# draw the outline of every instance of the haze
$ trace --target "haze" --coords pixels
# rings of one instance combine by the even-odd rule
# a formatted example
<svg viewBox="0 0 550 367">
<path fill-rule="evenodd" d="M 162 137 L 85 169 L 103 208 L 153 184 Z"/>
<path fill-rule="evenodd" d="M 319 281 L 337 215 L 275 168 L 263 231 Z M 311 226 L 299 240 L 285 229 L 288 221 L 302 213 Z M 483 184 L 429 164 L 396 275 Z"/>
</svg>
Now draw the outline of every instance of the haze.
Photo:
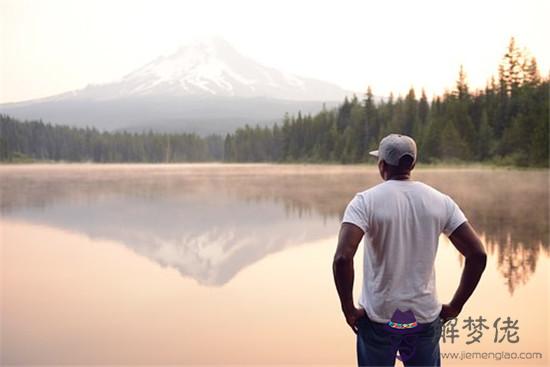
<svg viewBox="0 0 550 367">
<path fill-rule="evenodd" d="M 549 2 L 545 1 L 427 1 L 423 2 L 311 1 L 137 1 L 133 0 L 107 1 L 77 1 L 67 0 L 19 1 L 1 0 L 0 5 L 0 103 L 40 98 L 80 88 L 90 83 L 101 83 L 116 80 L 160 55 L 172 52 L 180 45 L 200 35 L 220 35 L 244 54 L 266 65 L 299 75 L 336 83 L 346 89 L 362 93 L 371 84 L 376 95 L 384 96 L 391 92 L 404 94 L 412 85 L 419 90 L 424 87 L 429 95 L 442 93 L 445 89 L 453 87 L 460 63 L 464 65 L 470 84 L 474 87 L 483 87 L 490 76 L 495 74 L 510 37 L 515 36 L 520 46 L 525 47 L 536 57 L 542 74 L 548 73 L 550 54 L 546 38 L 550 30 L 546 17 L 550 12 Z"/>
</svg>

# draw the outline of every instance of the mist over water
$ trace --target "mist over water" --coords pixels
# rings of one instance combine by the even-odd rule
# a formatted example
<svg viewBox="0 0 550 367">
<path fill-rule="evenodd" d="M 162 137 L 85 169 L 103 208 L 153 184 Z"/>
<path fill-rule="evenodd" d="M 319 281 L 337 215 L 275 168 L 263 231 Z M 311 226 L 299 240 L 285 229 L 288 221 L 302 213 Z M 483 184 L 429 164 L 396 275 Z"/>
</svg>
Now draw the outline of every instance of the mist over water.
<svg viewBox="0 0 550 367">
<path fill-rule="evenodd" d="M 377 169 L 370 166 L 258 165 L 193 164 L 183 165 L 61 165 L 0 166 L 0 203 L 3 253 L 2 316 L 11 320 L 2 324 L 4 361 L 10 363 L 111 363 L 120 359 L 121 363 L 239 363 L 265 361 L 285 363 L 331 360 L 335 363 L 347 363 L 349 356 L 342 351 L 314 356 L 303 352 L 315 344 L 302 345 L 302 351 L 285 345 L 285 353 L 279 356 L 261 348 L 249 355 L 242 349 L 261 333 L 261 340 L 271 341 L 288 334 L 280 311 L 306 307 L 309 299 L 320 303 L 317 316 L 328 320 L 334 338 L 342 334 L 336 295 L 328 272 L 343 211 L 354 194 L 381 182 Z M 526 309 L 528 300 L 516 293 L 545 291 L 540 280 L 549 258 L 548 223 L 549 203 L 548 172 L 543 170 L 450 169 L 417 169 L 412 178 L 431 185 L 454 198 L 483 239 L 490 257 L 487 273 L 491 273 L 489 289 L 499 289 L 498 296 L 480 292 L 479 299 L 484 302 L 499 298 L 512 305 L 517 302 Z M 91 326 L 81 325 L 82 319 L 70 313 L 86 303 L 79 296 L 80 282 L 87 282 L 88 291 L 98 296 L 87 300 L 103 312 L 114 312 L 123 305 L 131 309 L 123 327 L 104 323 L 105 319 L 95 314 L 107 332 L 127 334 L 127 328 L 156 327 L 168 332 L 157 337 L 173 342 L 176 334 L 181 338 L 181 349 L 169 343 L 148 358 L 129 351 L 146 341 L 133 339 L 121 349 L 113 349 L 95 340 L 90 350 L 66 351 L 62 342 L 70 336 L 83 343 Z M 206 336 L 196 330 L 213 311 L 217 318 L 248 335 L 239 337 L 215 357 L 200 353 L 208 344 Z M 81 326 L 71 329 L 48 328 L 43 324 L 48 315 L 64 315 L 47 301 L 30 320 L 26 313 L 33 299 L 44 291 L 35 287 L 42 281 L 54 290 L 55 300 L 64 299 L 69 321 Z M 456 287 L 462 260 L 460 254 L 442 238 L 437 262 L 445 271 L 438 273 L 438 286 L 450 292 Z M 114 283 L 127 282 L 141 291 L 115 294 L 99 280 L 107 277 Z M 274 335 L 245 325 L 247 312 L 258 322 L 278 330 Z M 273 319 L 268 322 L 249 308 L 248 301 L 259 303 L 270 311 Z M 58 342 L 46 350 L 35 347 L 41 338 L 56 332 Z M 120 269 L 110 268 L 97 258 L 119 255 Z M 192 340 L 171 329 L 178 324 L 200 335 Z M 133 308 L 144 303 L 151 303 L 149 312 L 166 314 L 167 319 Z M 65 283 L 78 262 L 88 273 L 76 272 L 76 280 Z M 193 311 L 197 321 L 182 315 L 179 308 Z M 19 348 L 23 345 L 35 346 L 31 353 L 22 354 Z M 145 321 L 137 316 L 144 312 L 153 319 Z M 451 278 L 444 272 L 456 268 Z M 38 267 L 37 259 L 38 253 L 43 255 Z M 25 337 L 27 328 L 35 331 Z M 175 298 L 165 303 L 168 294 Z"/>
<path fill-rule="evenodd" d="M 178 268 L 183 275 L 190 276 L 204 283 L 222 285 L 242 267 L 272 252 L 308 241 L 335 235 L 345 207 L 354 194 L 382 182 L 377 171 L 373 167 L 246 165 L 206 165 L 167 165 L 163 166 L 129 165 L 95 166 L 89 165 L 2 167 L 0 189 L 1 197 L 0 208 L 3 216 L 78 232 L 96 238 L 115 240 L 164 265 Z M 453 197 L 461 207 L 472 224 L 485 238 L 487 249 L 492 254 L 499 248 L 499 269 L 508 282 L 511 292 L 534 272 L 540 250 L 548 254 L 548 202 L 547 171 L 520 171 L 476 169 L 450 169 L 426 170 L 418 169 L 412 178 L 427 183 Z M 214 275 L 221 259 L 228 256 L 237 256 L 226 264 L 231 268 Z M 191 270 L 197 263 L 208 259 L 209 270 Z M 243 262 L 235 267 L 235 262 Z"/>
</svg>

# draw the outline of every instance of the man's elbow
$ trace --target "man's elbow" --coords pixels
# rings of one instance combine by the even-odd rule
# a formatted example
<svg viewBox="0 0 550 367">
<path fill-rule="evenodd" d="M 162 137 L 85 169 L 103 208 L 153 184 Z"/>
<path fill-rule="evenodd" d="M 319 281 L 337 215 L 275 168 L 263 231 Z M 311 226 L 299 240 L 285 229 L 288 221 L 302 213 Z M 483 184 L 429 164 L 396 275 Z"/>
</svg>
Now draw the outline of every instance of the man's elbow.
<svg viewBox="0 0 550 367">
<path fill-rule="evenodd" d="M 349 255 L 345 254 L 337 254 L 334 256 L 333 263 L 333 269 L 335 270 L 346 266 L 353 263 L 353 257 Z"/>
<path fill-rule="evenodd" d="M 466 258 L 466 262 L 471 263 L 471 264 L 476 266 L 482 273 L 486 267 L 487 261 L 487 256 L 486 252 L 482 249 L 482 250 L 475 252 L 471 254 Z"/>
</svg>

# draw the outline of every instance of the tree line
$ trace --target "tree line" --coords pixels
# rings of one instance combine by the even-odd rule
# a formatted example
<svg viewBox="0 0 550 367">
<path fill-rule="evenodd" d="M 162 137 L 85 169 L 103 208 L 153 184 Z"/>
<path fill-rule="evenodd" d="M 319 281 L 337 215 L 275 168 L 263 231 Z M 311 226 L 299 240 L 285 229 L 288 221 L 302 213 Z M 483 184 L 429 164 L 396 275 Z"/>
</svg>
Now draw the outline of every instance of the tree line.
<svg viewBox="0 0 550 367">
<path fill-rule="evenodd" d="M 423 162 L 454 161 L 490 162 L 522 166 L 548 166 L 549 158 L 549 78 L 540 77 L 535 58 L 520 50 L 512 37 L 498 70 L 498 79 L 492 78 L 482 90 L 471 91 L 468 85 L 465 71 L 461 65 L 454 89 L 429 101 L 424 91 L 418 99 L 412 87 L 404 98 L 391 95 L 386 100 L 376 101 L 370 87 L 362 101 L 355 97 L 350 100 L 346 99 L 338 109 L 330 111 L 324 110 L 315 115 L 285 117 L 281 126 L 276 125 L 271 128 L 246 126 L 225 137 L 224 154 L 226 160 L 239 162 L 262 161 L 293 161 L 354 163 L 366 161 L 369 151 L 376 149 L 380 139 L 392 132 L 402 133 L 415 138 L 419 151 L 419 159 Z"/>
<path fill-rule="evenodd" d="M 213 135 L 205 137 L 187 133 L 178 134 L 113 132 L 101 132 L 93 128 L 78 128 L 47 124 L 40 121 L 20 122 L 7 116 L 0 116 L 0 160 L 9 161 L 25 159 L 106 162 L 189 162 L 212 161 L 245 162 L 324 162 L 357 163 L 365 161 L 370 150 L 376 149 L 380 139 L 390 133 L 395 132 L 410 135 L 417 141 L 420 161 L 429 163 L 438 161 L 485 162 L 523 166 L 549 166 L 549 98 L 550 78 L 540 76 L 535 58 L 520 49 L 512 38 L 498 68 L 498 78 L 492 77 L 484 89 L 471 91 L 464 70 L 461 66 L 454 89 L 429 101 L 424 91 L 417 97 L 412 87 L 405 97 L 391 95 L 384 100 L 376 100 L 370 87 L 363 98 L 346 98 L 338 108 L 330 110 L 325 109 L 313 115 L 284 116 L 282 123 L 271 127 L 245 126 L 224 137 Z"/>
<path fill-rule="evenodd" d="M 0 160 L 5 161 L 39 160 L 109 162 L 196 162 L 218 160 L 223 160 L 223 138 L 218 135 L 213 135 L 203 138 L 195 134 L 184 133 L 178 134 L 163 134 L 150 132 L 142 133 L 116 132 L 101 132 L 94 128 L 79 128 L 60 125 L 54 125 L 40 121 L 21 122 L 5 115 L 0 115 Z"/>
</svg>

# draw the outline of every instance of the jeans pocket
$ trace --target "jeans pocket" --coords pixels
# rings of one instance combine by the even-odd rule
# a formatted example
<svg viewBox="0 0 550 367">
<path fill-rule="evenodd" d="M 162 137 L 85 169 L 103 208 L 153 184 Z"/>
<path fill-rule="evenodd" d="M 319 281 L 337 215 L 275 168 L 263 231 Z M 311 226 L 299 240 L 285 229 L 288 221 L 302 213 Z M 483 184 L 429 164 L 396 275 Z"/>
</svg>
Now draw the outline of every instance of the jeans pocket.
<svg viewBox="0 0 550 367">
<path fill-rule="evenodd" d="M 362 317 L 358 319 L 357 318 L 356 324 L 359 329 L 365 329 L 368 324 L 368 318 L 366 315 Z"/>
</svg>

